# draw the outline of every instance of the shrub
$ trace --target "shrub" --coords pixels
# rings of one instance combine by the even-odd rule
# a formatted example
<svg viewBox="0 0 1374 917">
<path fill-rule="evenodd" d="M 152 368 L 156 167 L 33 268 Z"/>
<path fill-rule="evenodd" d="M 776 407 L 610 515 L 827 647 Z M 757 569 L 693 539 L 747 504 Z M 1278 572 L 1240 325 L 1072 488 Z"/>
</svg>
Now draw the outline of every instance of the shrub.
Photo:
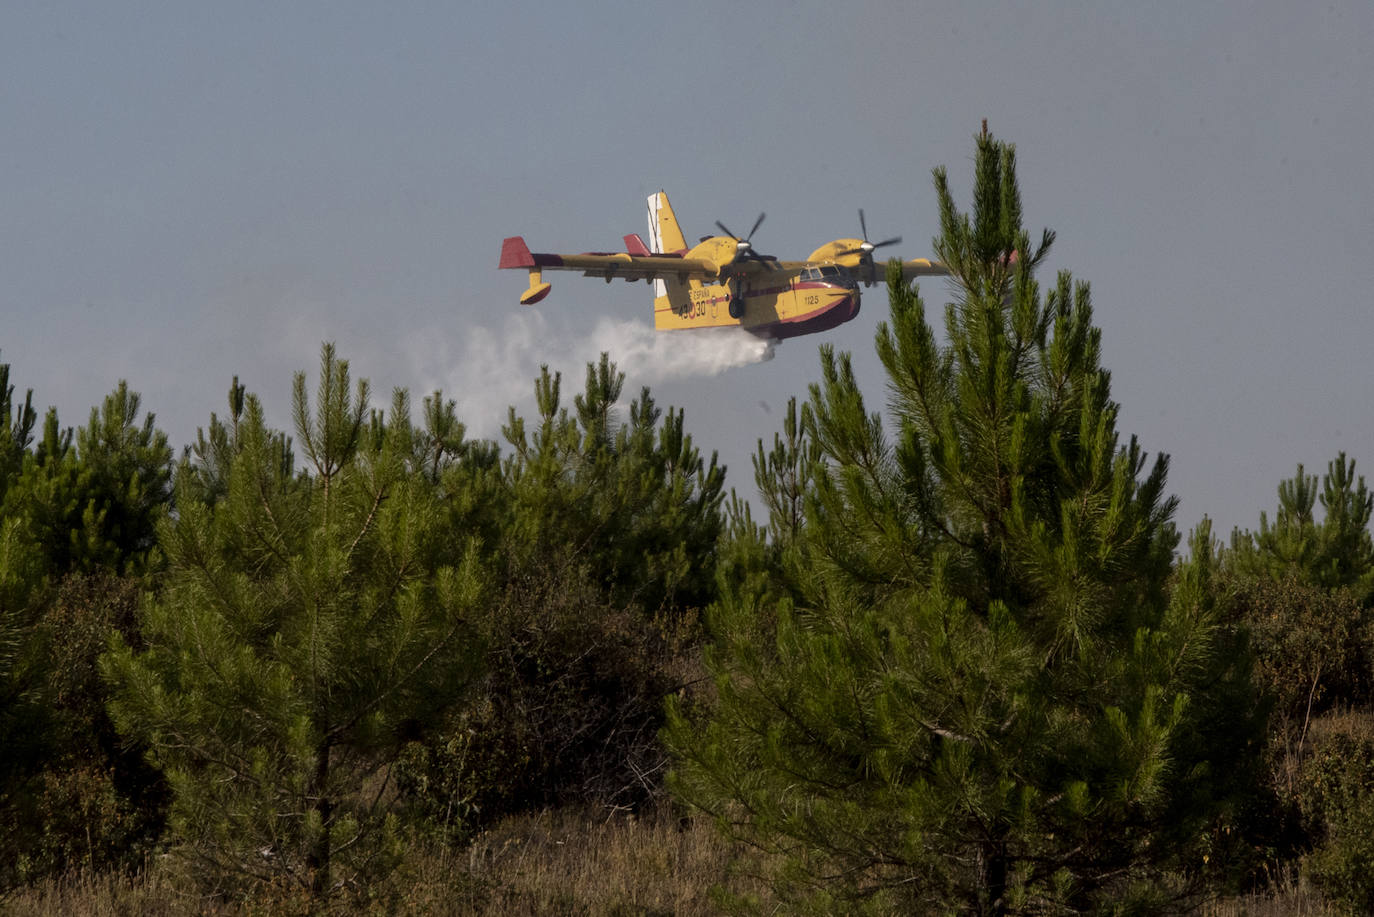
<svg viewBox="0 0 1374 917">
<path fill-rule="evenodd" d="M 1290 577 L 1281 580 L 1257 579 L 1239 586 L 1234 599 L 1241 618 L 1250 628 L 1256 659 L 1255 674 L 1260 687 L 1274 697 L 1279 718 L 1300 727 L 1313 716 L 1339 706 L 1361 703 L 1368 699 L 1370 686 L 1367 650 L 1370 635 L 1367 614 L 1351 591 L 1344 589 L 1331 590 Z"/>
<path fill-rule="evenodd" d="M 662 698 L 689 680 L 693 657 L 688 652 L 695 629 L 694 619 L 651 619 L 635 606 L 617 606 L 586 573 L 563 570 L 516 580 L 491 614 L 488 671 L 480 701 L 456 713 L 438 741 L 412 746 L 400 771 L 401 786 L 431 821 L 461 832 L 509 814 L 568 804 L 605 804 L 635 808 L 660 794 L 666 755 L 656 735 L 662 723 Z"/>
<path fill-rule="evenodd" d="M 2 818 L 9 823 L 0 849 L 6 866 L 0 869 L 0 883 L 29 882 L 79 865 L 89 869 L 132 869 L 140 864 L 161 833 L 167 806 L 167 791 L 160 774 L 145 763 L 141 746 L 120 741 L 104 708 L 108 692 L 97 670 L 97 660 L 113 633 L 137 644 L 135 613 L 139 599 L 139 583 L 131 578 L 76 574 L 63 580 L 40 612 L 34 633 L 46 652 L 39 692 L 45 713 L 41 728 L 29 740 L 35 759 L 8 792 Z"/>
<path fill-rule="evenodd" d="M 1312 751 L 1302 767 L 1299 795 L 1302 810 L 1317 846 L 1304 862 L 1307 872 L 1328 898 L 1355 913 L 1374 913 L 1374 728 L 1374 721 L 1366 716 L 1350 716 L 1329 722 L 1314 742 Z"/>
</svg>

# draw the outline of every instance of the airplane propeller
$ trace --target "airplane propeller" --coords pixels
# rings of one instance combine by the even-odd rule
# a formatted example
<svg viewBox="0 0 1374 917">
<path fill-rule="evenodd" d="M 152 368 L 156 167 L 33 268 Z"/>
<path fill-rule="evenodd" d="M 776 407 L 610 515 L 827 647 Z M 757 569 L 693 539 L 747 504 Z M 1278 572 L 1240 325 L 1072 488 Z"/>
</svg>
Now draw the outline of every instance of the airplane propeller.
<svg viewBox="0 0 1374 917">
<path fill-rule="evenodd" d="M 852 254 L 870 255 L 876 249 L 900 243 L 903 238 L 899 236 L 876 242 L 869 242 L 864 212 L 861 207 L 858 211 L 863 241 L 860 246 L 837 253 L 841 256 Z"/>
<path fill-rule="evenodd" d="M 741 257 L 766 263 L 767 258 L 759 254 L 752 248 L 751 239 L 765 219 L 766 214 L 761 212 L 747 235 L 741 238 L 735 234 L 719 220 L 715 224 L 725 236 L 735 239 L 736 249 L 736 261 Z"/>
</svg>

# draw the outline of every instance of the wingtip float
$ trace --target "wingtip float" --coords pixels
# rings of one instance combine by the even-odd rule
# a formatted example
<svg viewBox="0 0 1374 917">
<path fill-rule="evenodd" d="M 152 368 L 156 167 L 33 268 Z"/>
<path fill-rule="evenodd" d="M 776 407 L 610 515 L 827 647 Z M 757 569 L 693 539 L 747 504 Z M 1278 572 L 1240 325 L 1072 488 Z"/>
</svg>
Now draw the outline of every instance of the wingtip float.
<svg viewBox="0 0 1374 917">
<path fill-rule="evenodd" d="M 503 240 L 499 269 L 526 269 L 530 283 L 519 302 L 530 306 L 546 298 L 552 286 L 542 278 L 545 270 L 580 271 L 586 276 L 633 281 L 642 280 L 653 285 L 655 326 L 659 331 L 738 326 L 758 336 L 779 339 L 828 330 L 854 318 L 860 310 L 860 283 L 868 286 L 886 279 L 887 263 L 874 260 L 873 251 L 901 242 L 900 236 L 870 243 L 862 209 L 859 218 L 863 238 L 839 238 L 816 249 L 805 261 L 785 261 L 756 252 L 751 240 L 765 219 L 761 213 L 748 234 L 739 238 L 718 222 L 722 235 L 709 236 L 690 248 L 664 191 L 648 196 L 648 244 L 637 233 L 624 236 L 626 251 L 573 254 L 532 253 L 520 235 Z M 903 279 L 948 273 L 943 265 L 923 258 L 899 262 Z"/>
</svg>

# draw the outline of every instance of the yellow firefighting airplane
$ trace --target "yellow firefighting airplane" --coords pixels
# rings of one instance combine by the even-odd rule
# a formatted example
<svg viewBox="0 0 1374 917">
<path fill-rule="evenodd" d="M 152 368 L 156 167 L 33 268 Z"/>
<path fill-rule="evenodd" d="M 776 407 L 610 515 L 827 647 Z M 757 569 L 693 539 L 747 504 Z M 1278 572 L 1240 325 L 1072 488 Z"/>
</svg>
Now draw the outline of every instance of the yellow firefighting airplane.
<svg viewBox="0 0 1374 917">
<path fill-rule="evenodd" d="M 724 235 L 705 237 L 690 250 L 665 193 L 661 191 L 648 197 L 649 247 L 637 233 L 625 236 L 626 252 L 597 252 L 572 255 L 532 253 L 521 236 L 504 239 L 499 268 L 529 270 L 529 287 L 520 297 L 521 304 L 536 304 L 549 293 L 551 285 L 542 279 L 543 270 L 581 271 L 586 276 L 653 283 L 655 327 L 660 330 L 739 326 L 760 337 L 780 339 L 831 329 L 857 316 L 860 303 L 859 282 L 869 285 L 886 280 L 886 264 L 872 259 L 874 250 L 901 242 L 900 237 L 870 243 L 861 209 L 859 215 L 863 238 L 840 238 L 816 249 L 805 261 L 783 261 L 755 252 L 750 241 L 765 217 L 761 213 L 747 236 L 738 237 L 720 222 L 715 224 Z M 949 273 L 943 265 L 923 258 L 901 262 L 902 278 Z"/>
</svg>

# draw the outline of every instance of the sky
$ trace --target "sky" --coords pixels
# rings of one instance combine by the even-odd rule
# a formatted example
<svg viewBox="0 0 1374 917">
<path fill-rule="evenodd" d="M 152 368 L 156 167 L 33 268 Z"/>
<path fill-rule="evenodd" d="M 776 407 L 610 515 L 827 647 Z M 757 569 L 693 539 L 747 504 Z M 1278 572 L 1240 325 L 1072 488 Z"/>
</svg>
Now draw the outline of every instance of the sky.
<svg viewBox="0 0 1374 917">
<path fill-rule="evenodd" d="M 1181 530 L 1209 516 L 1218 535 L 1254 527 L 1298 462 L 1318 472 L 1341 451 L 1374 470 L 1374 314 L 1370 301 L 1374 224 L 1374 4 L 1359 2 L 1150 3 L 811 2 L 363 3 L 359 2 L 117 3 L 7 0 L 0 14 L 0 358 L 39 407 L 56 406 L 63 425 L 77 425 L 124 378 L 179 451 L 224 406 L 233 375 L 262 397 L 270 423 L 289 431 L 292 374 L 316 371 L 321 342 L 333 341 L 384 408 L 394 387 L 453 398 L 471 434 L 498 439 L 508 406 L 532 415 L 532 381 L 542 363 L 563 372 L 566 402 L 580 389 L 585 363 L 605 349 L 627 374 L 626 393 L 648 384 L 660 406 L 681 406 L 696 444 L 728 465 L 727 485 L 754 494 L 750 455 L 780 427 L 786 403 L 819 377 L 818 344 L 850 352 L 872 411 L 887 401 L 872 337 L 887 308 L 881 289 L 867 291 L 859 318 L 829 333 L 785 341 L 765 360 L 735 339 L 689 340 L 653 332 L 650 288 L 552 273 L 553 293 L 535 308 L 518 305 L 524 274 L 497 270 L 501 238 L 521 233 L 536 252 L 608 251 L 644 226 L 644 197 L 665 188 L 689 239 L 769 214 L 753 241 L 757 250 L 792 259 L 857 230 L 862 207 L 873 239 L 902 235 L 901 257 L 928 257 L 938 225 L 930 170 L 945 165 L 960 206 L 970 206 L 973 139 L 985 117 L 993 134 L 1016 145 L 1027 230 L 1058 233 L 1041 282 L 1063 269 L 1090 283 L 1123 436 L 1134 434 L 1149 453 L 1167 453 Z M 921 285 L 934 316 L 949 296 L 942 280 Z"/>
</svg>

